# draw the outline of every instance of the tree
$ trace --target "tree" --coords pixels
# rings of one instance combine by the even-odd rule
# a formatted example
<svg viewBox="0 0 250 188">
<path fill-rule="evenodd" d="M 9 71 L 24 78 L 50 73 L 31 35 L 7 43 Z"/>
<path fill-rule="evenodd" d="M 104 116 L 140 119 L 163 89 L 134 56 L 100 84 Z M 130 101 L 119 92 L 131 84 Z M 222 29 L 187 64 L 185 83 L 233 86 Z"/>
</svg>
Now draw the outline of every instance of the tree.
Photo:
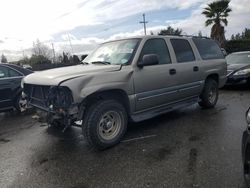
<svg viewBox="0 0 250 188">
<path fill-rule="evenodd" d="M 38 64 L 50 64 L 51 62 L 49 59 L 42 55 L 35 55 L 33 54 L 30 58 L 30 63 L 31 65 Z"/>
<path fill-rule="evenodd" d="M 79 64 L 80 62 L 80 60 L 78 56 L 77 55 L 73 55 L 73 63 L 75 64 Z"/>
<path fill-rule="evenodd" d="M 250 39 L 250 29 L 246 28 L 245 29 L 242 33 L 237 33 L 235 36 L 234 33 L 231 37 L 231 40 L 246 40 Z"/>
<path fill-rule="evenodd" d="M 165 29 L 159 30 L 161 31 L 157 34 L 160 35 L 181 35 L 182 33 L 182 29 L 176 28 L 178 29 L 175 29 L 170 26 L 168 26 L 167 29 Z"/>
<path fill-rule="evenodd" d="M 69 63 L 68 53 L 67 55 L 64 51 L 63 54 L 62 63 L 66 64 Z"/>
<path fill-rule="evenodd" d="M 26 56 L 24 57 L 18 61 L 17 62 L 18 65 L 29 64 L 30 64 L 30 59 Z"/>
<path fill-rule="evenodd" d="M 82 56 L 81 54 L 81 61 L 83 61 L 88 55 L 87 54 L 83 54 Z"/>
<path fill-rule="evenodd" d="M 202 37 L 202 32 L 200 30 L 198 33 L 198 37 Z"/>
<path fill-rule="evenodd" d="M 40 42 L 38 38 L 37 41 L 33 42 L 33 45 L 32 54 L 36 56 L 42 56 L 48 59 L 50 59 L 52 55 L 52 52 L 50 48 L 49 50 L 49 47 Z"/>
<path fill-rule="evenodd" d="M 223 24 L 224 24 L 226 27 L 228 23 L 227 18 L 232 10 L 229 6 L 230 0 L 218 0 L 220 1 L 215 1 L 211 3 L 209 3 L 202 13 L 207 19 L 205 23 L 205 26 L 213 25 L 211 29 L 211 38 L 219 42 L 219 43 L 221 47 L 225 47 L 225 40 L 226 42 L 225 36 L 225 32 Z"/>
<path fill-rule="evenodd" d="M 1 63 L 8 63 L 6 56 L 3 54 L 2 53 L 1 59 Z"/>
</svg>

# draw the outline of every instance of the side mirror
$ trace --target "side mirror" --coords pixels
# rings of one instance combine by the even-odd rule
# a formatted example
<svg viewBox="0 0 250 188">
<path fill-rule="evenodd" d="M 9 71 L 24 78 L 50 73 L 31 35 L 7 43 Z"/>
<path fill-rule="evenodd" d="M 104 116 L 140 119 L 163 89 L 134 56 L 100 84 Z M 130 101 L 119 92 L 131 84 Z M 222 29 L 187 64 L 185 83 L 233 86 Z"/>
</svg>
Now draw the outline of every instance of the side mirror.
<svg viewBox="0 0 250 188">
<path fill-rule="evenodd" d="M 155 54 L 146 54 L 148 55 L 144 55 L 141 62 L 138 62 L 138 67 L 148 66 L 152 65 L 156 65 L 159 64 L 159 60 L 157 55 Z"/>
<path fill-rule="evenodd" d="M 5 76 L 6 75 L 2 72 L 0 72 L 0 78 L 4 78 Z"/>
</svg>

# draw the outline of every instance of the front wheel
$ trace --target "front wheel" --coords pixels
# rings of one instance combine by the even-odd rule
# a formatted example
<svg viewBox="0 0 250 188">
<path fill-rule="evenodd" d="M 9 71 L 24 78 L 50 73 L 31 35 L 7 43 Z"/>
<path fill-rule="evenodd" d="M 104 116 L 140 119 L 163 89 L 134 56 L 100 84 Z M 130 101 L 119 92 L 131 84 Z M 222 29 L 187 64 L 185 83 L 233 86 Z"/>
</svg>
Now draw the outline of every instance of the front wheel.
<svg viewBox="0 0 250 188">
<path fill-rule="evenodd" d="M 27 110 L 27 99 L 26 98 L 21 95 L 23 94 L 19 94 L 17 98 L 16 99 L 15 103 L 15 107 L 18 112 L 23 112 Z"/>
<path fill-rule="evenodd" d="M 201 95 L 200 96 L 200 100 L 199 105 L 205 108 L 211 108 L 215 106 L 217 102 L 218 98 L 218 92 L 219 94 L 218 87 L 218 83 L 213 79 L 207 79 L 205 83 L 205 85 Z"/>
<path fill-rule="evenodd" d="M 92 105 L 87 111 L 85 116 L 83 122 L 82 128 L 84 136 L 89 144 L 91 146 L 98 150 L 103 150 L 107 148 L 111 147 L 120 142 L 126 131 L 127 127 L 127 112 L 122 104 L 115 100 L 101 100 Z"/>
</svg>

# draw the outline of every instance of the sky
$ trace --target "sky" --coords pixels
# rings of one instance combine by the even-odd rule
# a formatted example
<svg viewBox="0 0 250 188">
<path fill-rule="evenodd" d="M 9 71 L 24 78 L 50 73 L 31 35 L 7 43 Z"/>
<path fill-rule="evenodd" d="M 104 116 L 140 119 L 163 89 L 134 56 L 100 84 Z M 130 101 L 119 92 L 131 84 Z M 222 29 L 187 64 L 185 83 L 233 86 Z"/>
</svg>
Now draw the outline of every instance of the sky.
<svg viewBox="0 0 250 188">
<path fill-rule="evenodd" d="M 63 51 L 76 54 L 86 54 L 90 52 L 99 44 L 105 41 L 124 37 L 135 36 L 144 34 L 143 25 L 139 23 L 142 19 L 142 14 L 145 12 L 147 24 L 147 35 L 151 31 L 156 34 L 160 30 L 171 26 L 175 28 L 181 28 L 184 34 L 191 35 L 196 35 L 200 30 L 204 36 L 209 36 L 211 27 L 204 27 L 205 18 L 201 13 L 204 8 L 211 0 L 113 0 L 21 0 L 9 0 L 0 2 L 0 21 L 1 25 L 0 34 L 0 54 L 4 54 L 9 61 L 19 60 L 25 56 L 30 56 L 33 43 L 38 39 L 44 44 L 51 48 L 53 43 L 55 50 L 57 54 L 62 53 Z M 231 0 L 230 6 L 233 10 L 228 19 L 228 25 L 226 28 L 226 38 L 230 38 L 231 35 L 243 31 L 244 28 L 250 28 L 250 0 Z"/>
</svg>

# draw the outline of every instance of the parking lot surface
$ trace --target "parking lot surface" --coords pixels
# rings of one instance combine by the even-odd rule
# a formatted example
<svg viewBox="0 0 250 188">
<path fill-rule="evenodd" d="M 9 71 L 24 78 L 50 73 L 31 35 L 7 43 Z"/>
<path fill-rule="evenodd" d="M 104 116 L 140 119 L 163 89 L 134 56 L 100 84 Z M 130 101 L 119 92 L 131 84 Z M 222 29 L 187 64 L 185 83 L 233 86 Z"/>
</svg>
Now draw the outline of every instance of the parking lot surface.
<svg viewBox="0 0 250 188">
<path fill-rule="evenodd" d="M 74 188 L 103 187 L 186 187 L 198 187 L 239 188 L 244 187 L 241 158 L 241 139 L 242 133 L 246 126 L 245 117 L 245 112 L 250 105 L 250 90 L 243 87 L 220 90 L 220 96 L 217 106 L 213 109 L 205 110 L 196 105 L 166 114 L 156 118 L 139 123 L 129 125 L 129 129 L 122 143 L 105 151 L 97 152 L 88 147 L 81 133 L 81 128 L 73 127 L 62 134 L 58 129 L 48 128 L 32 117 L 35 113 L 29 112 L 22 114 L 10 113 L 0 114 L 0 187 L 33 187 L 51 187 L 55 188 L 70 187 Z"/>
</svg>

